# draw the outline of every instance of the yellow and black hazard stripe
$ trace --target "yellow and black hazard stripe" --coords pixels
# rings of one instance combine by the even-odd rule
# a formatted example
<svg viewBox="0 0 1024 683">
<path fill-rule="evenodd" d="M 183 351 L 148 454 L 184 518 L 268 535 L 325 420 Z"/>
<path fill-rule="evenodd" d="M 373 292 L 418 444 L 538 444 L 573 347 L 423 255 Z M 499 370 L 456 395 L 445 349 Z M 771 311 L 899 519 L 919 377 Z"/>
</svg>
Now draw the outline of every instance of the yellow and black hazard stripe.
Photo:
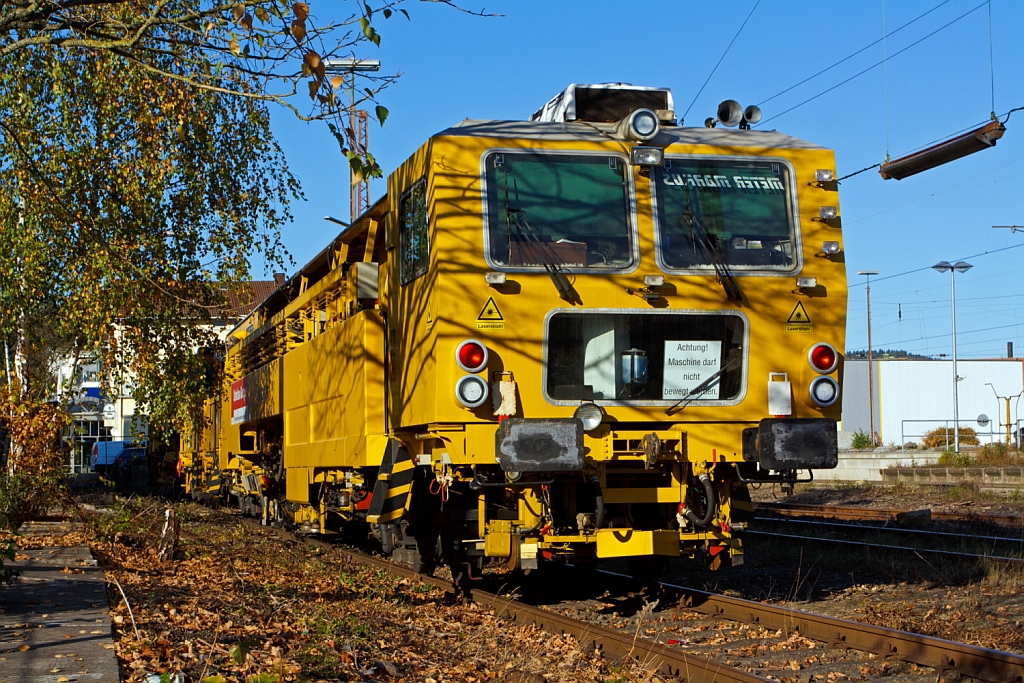
<svg viewBox="0 0 1024 683">
<path fill-rule="evenodd" d="M 211 493 L 219 493 L 222 485 L 221 474 L 221 470 L 217 469 L 210 472 L 208 475 L 206 483 L 206 492 Z"/>
<path fill-rule="evenodd" d="M 375 486 L 366 521 L 372 524 L 380 524 L 393 523 L 401 519 L 407 507 L 415 470 L 415 465 L 407 449 L 399 441 L 391 439 L 388 443 Z"/>
</svg>

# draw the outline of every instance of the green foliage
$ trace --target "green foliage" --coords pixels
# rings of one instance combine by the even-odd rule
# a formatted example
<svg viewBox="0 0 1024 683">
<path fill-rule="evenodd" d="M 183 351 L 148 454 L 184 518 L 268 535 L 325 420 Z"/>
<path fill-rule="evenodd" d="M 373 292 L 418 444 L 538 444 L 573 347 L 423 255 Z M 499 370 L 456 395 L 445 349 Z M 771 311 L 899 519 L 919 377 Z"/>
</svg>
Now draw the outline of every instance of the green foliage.
<svg viewBox="0 0 1024 683">
<path fill-rule="evenodd" d="M 393 12 L 375 13 L 363 3 L 354 3 L 350 17 L 317 26 L 307 3 L 255 0 L 234 4 L 170 0 L 160 3 L 159 21 L 152 21 L 146 5 L 124 0 L 50 0 L 13 0 L 0 4 L 0 275 L 0 336 L 14 352 L 19 398 L 40 404 L 59 392 L 49 374 L 53 361 L 100 353 L 109 386 L 132 379 L 133 393 L 152 423 L 187 429 L 200 418 L 202 401 L 217 383 L 213 354 L 194 353 L 220 344 L 205 324 L 222 317 L 232 292 L 244 293 L 241 283 L 251 279 L 250 258 L 283 269 L 288 260 L 279 232 L 291 219 L 289 205 L 302 194 L 271 131 L 268 103 L 280 103 L 302 119 L 331 121 L 346 150 L 357 149 L 345 124 L 350 106 L 368 108 L 397 76 L 374 77 L 368 88 L 352 89 L 354 102 L 335 95 L 347 79 L 329 75 L 324 61 L 380 42 L 379 24 Z M 363 151 L 348 160 L 358 178 L 379 175 L 377 161 Z M 374 112 L 382 125 L 388 114 L 379 104 Z M 359 19 L 362 31 L 347 31 Z"/>
<path fill-rule="evenodd" d="M 160 63 L 168 75 L 159 77 L 114 54 L 39 49 L 6 56 L 5 71 L 20 77 L 0 79 L 0 281 L 0 335 L 18 339 L 31 367 L 45 353 L 20 331 L 43 328 L 74 356 L 100 351 L 109 383 L 118 384 L 130 370 L 136 383 L 134 394 L 155 421 L 185 427 L 210 391 L 209 361 L 193 351 L 216 343 L 209 329 L 198 325 L 217 315 L 225 296 L 212 282 L 234 283 L 250 279 L 249 258 L 258 252 L 269 264 L 281 264 L 284 254 L 278 234 L 289 218 L 288 202 L 300 194 L 270 133 L 269 113 L 261 102 L 196 89 L 169 77 L 173 73 L 188 79 L 194 66 L 170 54 Z M 52 387 L 27 382 L 21 387 L 28 397 L 43 401 Z"/>
<path fill-rule="evenodd" d="M 260 644 L 259 641 L 253 638 L 245 638 L 233 646 L 229 650 L 229 654 L 234 662 L 238 665 L 242 665 L 245 661 L 249 652 Z"/>
<path fill-rule="evenodd" d="M 246 683 L 277 683 L 281 678 L 280 674 L 269 672 L 264 672 L 262 673 L 249 675 L 246 679 Z"/>
<path fill-rule="evenodd" d="M 1011 447 L 1002 442 L 997 442 L 983 445 L 974 455 L 975 464 L 979 466 L 990 467 L 996 467 L 1019 466 L 1024 464 L 1024 458 L 1019 450 Z"/>
<path fill-rule="evenodd" d="M 214 674 L 216 675 L 208 676 L 202 679 L 202 683 L 224 683 L 224 678 L 219 674 Z"/>
<path fill-rule="evenodd" d="M 852 448 L 857 449 L 864 449 L 869 448 L 873 445 L 871 437 L 861 429 L 856 431 L 853 435 L 852 444 Z"/>
<path fill-rule="evenodd" d="M 938 458 L 937 464 L 948 467 L 968 467 L 972 465 L 972 459 L 969 454 L 962 452 L 958 454 L 948 448 Z"/>
<path fill-rule="evenodd" d="M 146 510 L 143 501 L 137 498 L 117 499 L 112 509 L 112 514 L 105 514 L 94 517 L 90 523 L 97 538 L 106 542 L 111 542 L 118 536 L 144 536 L 149 530 L 149 526 L 143 518 Z"/>
</svg>

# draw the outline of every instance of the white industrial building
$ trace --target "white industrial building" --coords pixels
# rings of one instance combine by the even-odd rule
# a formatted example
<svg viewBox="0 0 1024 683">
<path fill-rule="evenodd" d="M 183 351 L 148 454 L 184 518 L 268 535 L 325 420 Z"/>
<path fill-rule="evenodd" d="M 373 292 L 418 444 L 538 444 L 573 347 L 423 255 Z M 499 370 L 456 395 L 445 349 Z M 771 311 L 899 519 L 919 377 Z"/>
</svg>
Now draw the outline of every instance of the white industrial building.
<svg viewBox="0 0 1024 683">
<path fill-rule="evenodd" d="M 898 448 L 909 442 L 920 444 L 925 433 L 938 428 L 953 426 L 953 364 L 951 360 L 873 359 L 875 431 L 883 445 L 895 444 Z M 1010 399 L 1010 432 L 1015 436 L 1024 418 L 1024 414 L 1018 416 L 1018 403 L 1024 388 L 1024 359 L 958 360 L 959 425 L 976 431 L 982 444 L 1006 439 L 1006 398 Z M 870 433 L 868 389 L 868 361 L 855 359 L 844 362 L 843 407 L 840 444 L 848 447 L 854 433 L 860 430 Z"/>
</svg>

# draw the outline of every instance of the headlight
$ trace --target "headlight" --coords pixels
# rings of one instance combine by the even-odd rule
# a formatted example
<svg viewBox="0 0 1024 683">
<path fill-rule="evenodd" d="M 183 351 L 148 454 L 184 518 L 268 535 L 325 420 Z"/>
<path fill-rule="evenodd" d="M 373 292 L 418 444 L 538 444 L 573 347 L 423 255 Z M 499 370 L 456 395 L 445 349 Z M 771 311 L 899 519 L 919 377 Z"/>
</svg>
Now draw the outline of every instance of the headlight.
<svg viewBox="0 0 1024 683">
<path fill-rule="evenodd" d="M 664 163 L 664 154 L 662 149 L 657 147 L 653 147 L 635 146 L 630 150 L 631 164 L 637 166 L 662 166 Z"/>
<path fill-rule="evenodd" d="M 637 140 L 642 141 L 650 140 L 657 135 L 660 129 L 660 123 L 655 112 L 648 109 L 638 109 L 631 114 L 628 118 L 628 130 L 632 137 Z"/>
<path fill-rule="evenodd" d="M 603 419 L 603 413 L 598 405 L 591 403 L 582 403 L 574 412 L 573 416 L 581 421 L 583 424 L 584 431 L 589 432 L 597 428 L 601 423 Z"/>
<path fill-rule="evenodd" d="M 489 393 L 489 387 L 486 381 L 478 375 L 465 375 L 456 383 L 455 390 L 456 398 L 460 404 L 468 408 L 475 408 L 481 406 L 487 400 Z"/>
<path fill-rule="evenodd" d="M 835 403 L 838 399 L 840 391 L 838 383 L 830 377 L 826 376 L 822 376 L 817 378 L 811 382 L 810 389 L 810 395 L 813 401 L 820 406 L 827 407 Z"/>
</svg>

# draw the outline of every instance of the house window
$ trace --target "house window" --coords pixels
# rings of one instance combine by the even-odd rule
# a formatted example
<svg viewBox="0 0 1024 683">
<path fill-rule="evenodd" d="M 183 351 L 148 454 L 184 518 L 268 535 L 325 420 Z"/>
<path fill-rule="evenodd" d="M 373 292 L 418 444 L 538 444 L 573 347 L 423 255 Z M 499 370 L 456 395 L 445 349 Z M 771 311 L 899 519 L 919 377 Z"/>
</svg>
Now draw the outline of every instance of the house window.
<svg viewBox="0 0 1024 683">
<path fill-rule="evenodd" d="M 427 272 L 429 263 L 429 254 L 426 187 L 425 180 L 420 180 L 401 198 L 399 207 L 401 262 L 401 281 L 403 285 L 412 281 Z"/>
</svg>

